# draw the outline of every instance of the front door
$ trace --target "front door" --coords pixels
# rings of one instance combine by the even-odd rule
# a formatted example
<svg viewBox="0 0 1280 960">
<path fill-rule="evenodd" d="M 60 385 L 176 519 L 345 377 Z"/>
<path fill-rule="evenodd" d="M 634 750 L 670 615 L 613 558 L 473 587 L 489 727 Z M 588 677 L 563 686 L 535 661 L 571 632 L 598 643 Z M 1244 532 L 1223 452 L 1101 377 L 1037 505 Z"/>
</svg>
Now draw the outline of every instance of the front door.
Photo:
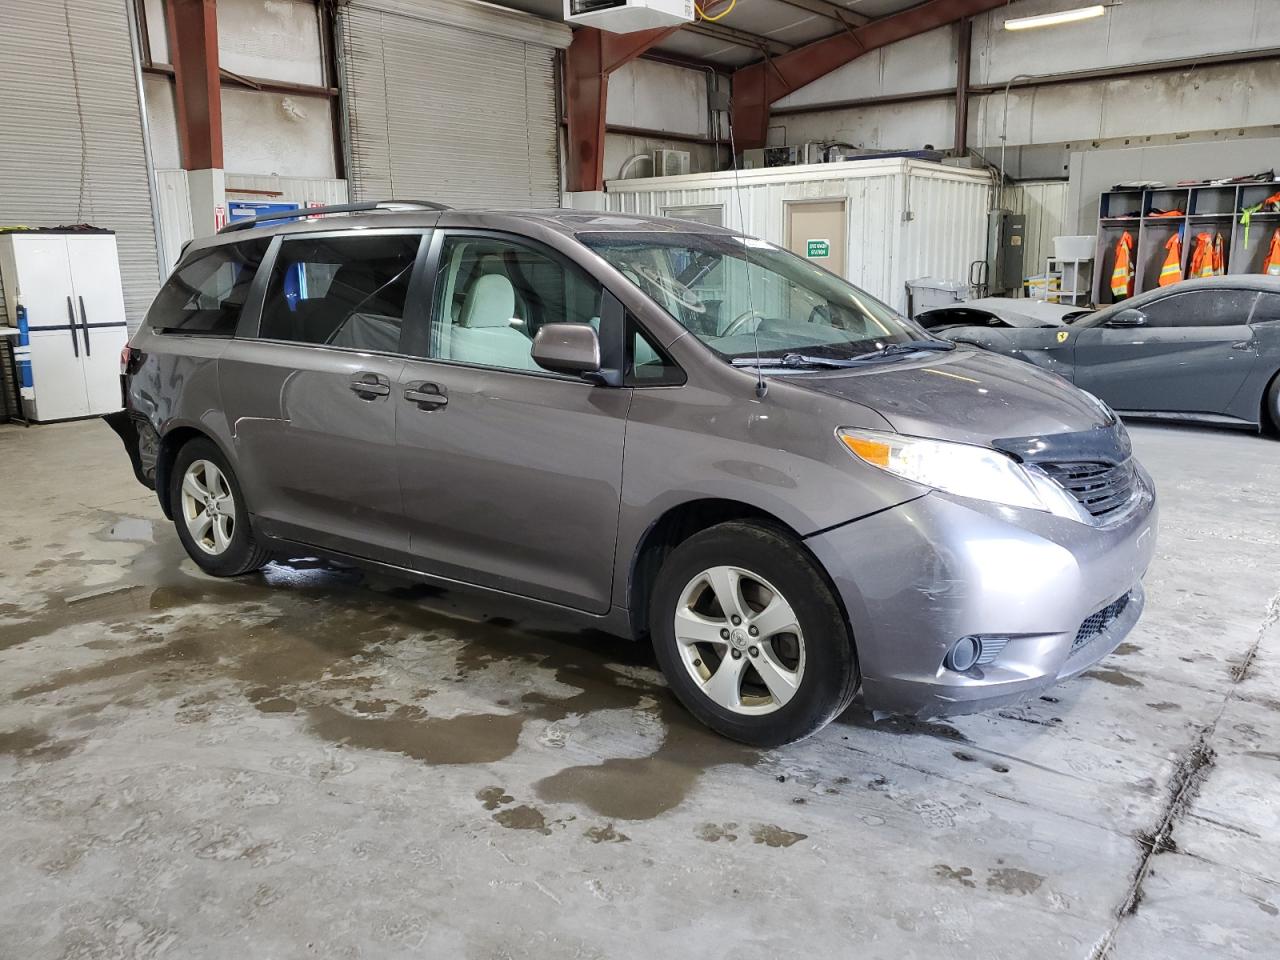
<svg viewBox="0 0 1280 960">
<path fill-rule="evenodd" d="M 409 544 L 403 523 L 396 457 L 396 388 L 404 362 L 399 355 L 399 339 L 422 233 L 369 231 L 358 234 L 309 234 L 283 238 L 272 267 L 255 336 L 237 335 L 218 362 L 223 403 L 233 431 L 247 499 L 265 533 L 375 560 L 402 561 Z"/>
<path fill-rule="evenodd" d="M 1176 292 L 1138 307 L 1146 320 L 1141 326 L 1111 327 L 1100 325 L 1080 331 L 1075 339 L 1075 382 L 1119 410 L 1224 413 L 1253 367 L 1258 352 L 1248 320 L 1257 294 L 1251 290 L 1214 290 Z"/>
<path fill-rule="evenodd" d="M 438 252 L 431 325 L 416 338 L 418 359 L 407 359 L 396 387 L 397 429 L 405 519 L 415 565 L 428 573 L 602 614 L 609 606 L 621 486 L 624 430 L 631 389 L 599 386 L 540 370 L 530 356 L 533 335 L 544 322 L 587 322 L 599 328 L 600 286 L 553 251 L 515 238 L 460 232 L 445 235 Z"/>
<path fill-rule="evenodd" d="M 786 205 L 786 243 L 789 250 L 842 277 L 846 276 L 845 239 L 847 228 L 845 200 L 816 201 L 791 202 Z"/>
</svg>

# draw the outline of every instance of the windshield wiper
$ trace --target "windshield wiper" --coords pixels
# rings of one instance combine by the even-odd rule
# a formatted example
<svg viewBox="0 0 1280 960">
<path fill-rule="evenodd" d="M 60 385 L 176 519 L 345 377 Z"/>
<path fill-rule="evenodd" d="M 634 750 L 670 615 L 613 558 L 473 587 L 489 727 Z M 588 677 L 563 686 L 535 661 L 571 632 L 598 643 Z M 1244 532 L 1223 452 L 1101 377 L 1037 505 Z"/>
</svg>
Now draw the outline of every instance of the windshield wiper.
<svg viewBox="0 0 1280 960">
<path fill-rule="evenodd" d="M 919 351 L 949 351 L 955 349 L 956 343 L 932 339 L 889 344 L 877 350 L 851 358 L 829 358 L 789 353 L 780 358 L 774 357 L 744 357 L 734 358 L 731 362 L 734 366 L 747 367 L 773 367 L 796 368 L 812 367 L 829 368 L 843 368 L 856 367 L 876 361 Z"/>
<path fill-rule="evenodd" d="M 740 357 L 731 359 L 731 365 L 739 367 L 759 367 L 763 368 L 774 367 L 796 368 L 813 367 L 838 368 L 848 365 L 849 361 L 837 359 L 807 356 L 795 353 L 789 353 L 781 357 Z"/>
</svg>

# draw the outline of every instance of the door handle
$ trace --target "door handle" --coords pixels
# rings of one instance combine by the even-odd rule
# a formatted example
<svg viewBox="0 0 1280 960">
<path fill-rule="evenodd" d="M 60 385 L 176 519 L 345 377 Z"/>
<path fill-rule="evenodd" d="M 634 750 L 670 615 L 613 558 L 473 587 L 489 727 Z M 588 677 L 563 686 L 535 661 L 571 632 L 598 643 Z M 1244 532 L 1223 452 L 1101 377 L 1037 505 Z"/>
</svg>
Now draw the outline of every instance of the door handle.
<svg viewBox="0 0 1280 960">
<path fill-rule="evenodd" d="M 363 374 L 350 381 L 349 388 L 363 399 L 372 400 L 382 396 L 388 396 L 390 392 L 390 387 L 388 383 L 381 382 L 376 374 Z"/>
<path fill-rule="evenodd" d="M 419 409 L 428 410 L 437 409 L 448 404 L 447 393 L 443 387 L 433 383 L 416 383 L 407 387 L 404 392 L 405 399 L 418 405 Z"/>
<path fill-rule="evenodd" d="M 85 356 L 91 356 L 90 342 L 89 323 L 87 317 L 87 312 L 83 298 L 83 296 L 78 296 L 80 309 L 85 349 Z"/>
<path fill-rule="evenodd" d="M 78 359 L 80 355 L 77 337 L 76 326 L 76 320 L 72 298 L 69 294 L 66 299 L 73 350 L 76 358 Z"/>
</svg>

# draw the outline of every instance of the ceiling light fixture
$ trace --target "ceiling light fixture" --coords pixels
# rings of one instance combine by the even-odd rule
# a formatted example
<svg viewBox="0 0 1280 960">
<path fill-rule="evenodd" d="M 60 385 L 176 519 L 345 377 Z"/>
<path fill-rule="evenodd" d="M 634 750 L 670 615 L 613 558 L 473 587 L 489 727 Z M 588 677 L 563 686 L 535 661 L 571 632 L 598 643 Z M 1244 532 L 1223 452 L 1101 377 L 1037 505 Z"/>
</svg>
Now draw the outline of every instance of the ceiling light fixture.
<svg viewBox="0 0 1280 960">
<path fill-rule="evenodd" d="M 1005 30 L 1015 31 L 1052 26 L 1081 21 L 1103 16 L 1107 10 L 1104 5 L 1098 4 L 1085 7 L 1053 13 L 1005 20 L 1003 25 Z"/>
</svg>

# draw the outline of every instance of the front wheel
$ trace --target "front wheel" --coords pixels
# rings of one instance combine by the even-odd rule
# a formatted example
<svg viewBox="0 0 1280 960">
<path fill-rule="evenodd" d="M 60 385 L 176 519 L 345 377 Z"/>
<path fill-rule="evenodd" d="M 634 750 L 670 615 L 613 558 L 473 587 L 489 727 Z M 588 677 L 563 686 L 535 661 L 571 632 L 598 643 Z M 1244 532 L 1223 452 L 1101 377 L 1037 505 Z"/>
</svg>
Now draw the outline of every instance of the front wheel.
<svg viewBox="0 0 1280 960">
<path fill-rule="evenodd" d="M 793 537 L 766 525 L 732 521 L 702 531 L 677 546 L 659 571 L 651 601 L 650 624 L 656 656 L 676 697 L 699 720 L 724 736 L 756 746 L 775 746 L 803 738 L 819 730 L 848 706 L 857 691 L 859 676 L 851 637 L 839 604 L 821 568 Z"/>
<path fill-rule="evenodd" d="M 179 451 L 170 475 L 170 506 L 179 537 L 189 556 L 208 574 L 223 577 L 237 576 L 260 568 L 270 560 L 270 553 L 258 543 L 251 526 L 244 497 L 229 465 L 219 449 L 208 439 L 196 439 L 185 444 Z"/>
</svg>

